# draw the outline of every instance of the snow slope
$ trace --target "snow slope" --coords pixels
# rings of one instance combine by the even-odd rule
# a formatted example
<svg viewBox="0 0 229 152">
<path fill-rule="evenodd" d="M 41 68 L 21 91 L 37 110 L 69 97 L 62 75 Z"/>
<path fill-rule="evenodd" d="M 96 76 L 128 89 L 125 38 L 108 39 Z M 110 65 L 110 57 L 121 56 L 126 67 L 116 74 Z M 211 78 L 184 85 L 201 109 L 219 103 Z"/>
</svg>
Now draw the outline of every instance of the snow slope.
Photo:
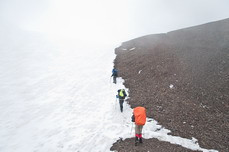
<svg viewBox="0 0 229 152">
<path fill-rule="evenodd" d="M 118 89 L 123 88 L 123 81 L 120 77 L 116 85 L 111 82 L 111 71 L 113 67 L 114 51 L 116 44 L 95 46 L 90 44 L 84 45 L 74 43 L 58 44 L 47 40 L 40 35 L 23 31 L 14 31 L 13 34 L 4 32 L 5 34 L 1 35 L 0 58 L 0 109 L 1 113 L 0 118 L 0 152 L 48 152 L 52 151 L 59 152 L 101 152 L 108 151 L 114 142 L 120 138 L 129 138 L 134 136 L 134 132 L 133 125 L 130 120 L 132 110 L 128 104 L 124 103 L 124 112 L 120 113 L 118 103 L 115 97 Z M 167 135 L 169 131 L 158 125 L 156 121 L 149 119 L 143 130 L 143 138 L 156 138 L 186 147 L 192 149 L 196 149 L 206 151 L 212 151 L 200 148 L 195 138 L 191 140 Z"/>
</svg>

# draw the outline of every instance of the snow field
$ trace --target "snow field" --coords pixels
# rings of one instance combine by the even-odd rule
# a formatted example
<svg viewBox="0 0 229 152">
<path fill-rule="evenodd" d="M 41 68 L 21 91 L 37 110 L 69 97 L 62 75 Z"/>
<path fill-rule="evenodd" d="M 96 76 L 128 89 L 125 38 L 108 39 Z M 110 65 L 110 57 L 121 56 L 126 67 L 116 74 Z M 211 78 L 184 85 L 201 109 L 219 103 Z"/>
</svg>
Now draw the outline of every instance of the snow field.
<svg viewBox="0 0 229 152">
<path fill-rule="evenodd" d="M 111 73 L 113 66 L 113 61 L 115 57 L 113 51 L 116 45 L 104 46 L 79 46 L 75 44 L 62 45 L 41 41 L 38 39 L 31 39 L 23 41 L 18 44 L 14 41 L 7 41 L 4 45 L 0 47 L 1 54 L 0 59 L 0 109 L 1 113 L 0 118 L 0 151 L 5 152 L 48 152 L 52 151 L 59 152 L 102 152 L 109 151 L 112 144 L 121 138 L 124 139 L 134 137 L 134 126 L 131 121 L 132 110 L 126 102 L 124 104 L 124 112 L 120 113 L 118 100 L 116 98 L 117 90 L 123 88 L 123 80 L 119 77 L 116 85 L 112 83 Z M 211 152 L 215 151 L 200 148 L 195 137 L 192 140 L 168 135 L 170 131 L 157 124 L 156 120 L 148 119 L 152 121 L 146 123 L 143 129 L 143 138 L 156 138 L 162 141 L 167 141 L 173 144 L 177 144 L 190 149 L 197 150 L 201 150 L 205 152 Z"/>
</svg>

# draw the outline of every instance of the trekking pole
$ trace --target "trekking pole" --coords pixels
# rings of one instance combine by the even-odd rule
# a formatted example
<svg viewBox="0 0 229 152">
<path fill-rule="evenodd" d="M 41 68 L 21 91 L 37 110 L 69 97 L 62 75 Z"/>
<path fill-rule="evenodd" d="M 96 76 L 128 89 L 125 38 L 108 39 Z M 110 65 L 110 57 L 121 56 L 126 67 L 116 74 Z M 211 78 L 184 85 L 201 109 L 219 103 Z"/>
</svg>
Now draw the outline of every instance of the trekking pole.
<svg viewBox="0 0 229 152">
<path fill-rule="evenodd" d="M 115 104 L 115 111 L 116 109 L 116 105 L 117 99 L 116 97 Z"/>
<path fill-rule="evenodd" d="M 133 121 L 131 127 L 131 133 L 129 134 L 132 134 L 133 125 Z"/>
<path fill-rule="evenodd" d="M 117 94 L 116 96 L 115 99 L 116 97 L 115 104 L 115 109 L 116 111 L 116 107 L 117 99 Z"/>
</svg>

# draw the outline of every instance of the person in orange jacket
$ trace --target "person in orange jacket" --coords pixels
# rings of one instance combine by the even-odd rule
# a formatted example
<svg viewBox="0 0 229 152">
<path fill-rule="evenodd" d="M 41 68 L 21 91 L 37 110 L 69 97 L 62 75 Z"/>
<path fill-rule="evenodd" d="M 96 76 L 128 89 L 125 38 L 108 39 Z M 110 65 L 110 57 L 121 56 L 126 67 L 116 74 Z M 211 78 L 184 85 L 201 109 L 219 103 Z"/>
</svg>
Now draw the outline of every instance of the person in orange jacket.
<svg viewBox="0 0 229 152">
<path fill-rule="evenodd" d="M 132 118 L 132 122 L 135 122 L 135 145 L 136 147 L 138 143 L 143 143 L 142 138 L 142 131 L 144 124 L 145 126 L 146 120 L 146 109 L 143 107 L 138 107 L 134 108 L 132 117 L 130 118 Z"/>
</svg>

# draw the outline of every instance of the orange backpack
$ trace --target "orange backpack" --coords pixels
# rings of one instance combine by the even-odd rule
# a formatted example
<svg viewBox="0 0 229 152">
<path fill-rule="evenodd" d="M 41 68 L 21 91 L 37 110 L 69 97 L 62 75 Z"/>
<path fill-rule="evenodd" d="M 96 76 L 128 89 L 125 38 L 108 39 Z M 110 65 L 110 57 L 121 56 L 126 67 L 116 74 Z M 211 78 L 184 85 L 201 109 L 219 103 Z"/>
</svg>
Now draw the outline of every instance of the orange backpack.
<svg viewBox="0 0 229 152">
<path fill-rule="evenodd" d="M 135 124 L 140 125 L 145 125 L 146 119 L 146 109 L 143 107 L 138 107 L 134 108 L 134 114 L 135 120 Z"/>
</svg>

